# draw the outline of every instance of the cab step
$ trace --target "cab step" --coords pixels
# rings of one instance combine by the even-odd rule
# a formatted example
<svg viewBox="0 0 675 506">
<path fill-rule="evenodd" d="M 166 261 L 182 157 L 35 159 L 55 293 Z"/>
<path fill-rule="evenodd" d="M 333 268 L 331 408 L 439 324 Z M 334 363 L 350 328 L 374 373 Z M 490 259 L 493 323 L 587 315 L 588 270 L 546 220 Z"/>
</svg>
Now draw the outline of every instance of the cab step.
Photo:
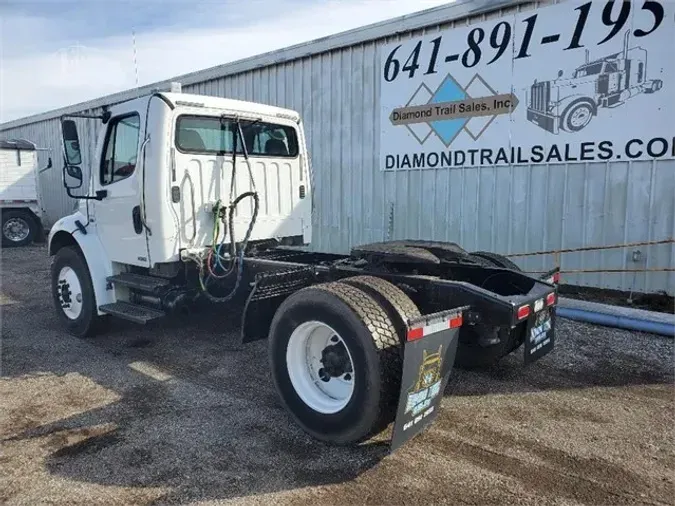
<svg viewBox="0 0 675 506">
<path fill-rule="evenodd" d="M 99 306 L 99 310 L 105 313 L 140 324 L 145 324 L 150 321 L 164 317 L 167 314 L 163 311 L 123 301 L 119 301 L 114 303 Z"/>
<path fill-rule="evenodd" d="M 139 291 L 148 292 L 153 292 L 170 284 L 170 280 L 163 278 L 132 273 L 124 272 L 106 278 L 109 283 L 125 286 Z"/>
</svg>

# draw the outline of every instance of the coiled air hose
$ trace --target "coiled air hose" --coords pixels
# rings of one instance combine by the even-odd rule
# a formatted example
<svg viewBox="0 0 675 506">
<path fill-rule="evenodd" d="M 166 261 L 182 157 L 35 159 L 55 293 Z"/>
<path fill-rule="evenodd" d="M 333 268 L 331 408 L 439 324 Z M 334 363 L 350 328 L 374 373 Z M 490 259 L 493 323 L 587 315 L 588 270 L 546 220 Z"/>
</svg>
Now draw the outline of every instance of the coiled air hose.
<svg viewBox="0 0 675 506">
<path fill-rule="evenodd" d="M 240 122 L 237 117 L 236 122 L 237 128 L 234 133 L 233 161 L 230 189 L 230 203 L 227 215 L 227 224 L 225 224 L 224 206 L 218 201 L 214 207 L 214 232 L 211 246 L 205 260 L 201 257 L 195 260 L 199 266 L 199 280 L 202 292 L 211 302 L 227 302 L 235 296 L 243 276 L 243 260 L 259 209 L 259 197 L 257 193 Z M 244 238 L 237 252 L 234 223 L 234 214 L 237 207 L 244 198 L 252 198 L 254 204 L 252 216 Z M 241 194 L 232 201 L 234 190 L 234 183 L 236 175 L 236 163 L 237 141 L 238 136 L 242 141 L 243 153 L 248 169 L 252 190 Z M 208 285 L 215 281 L 222 280 L 230 276 L 236 269 L 237 275 L 234 286 L 228 294 L 222 297 L 211 294 L 208 289 Z M 221 253 L 221 248 L 224 244 L 229 231 L 230 238 L 230 265 L 226 270 L 223 264 L 224 258 Z M 222 220 L 225 227 L 222 240 L 218 244 L 217 240 L 219 233 L 219 220 Z M 217 274 L 214 269 L 218 267 L 226 271 L 222 274 Z"/>
<path fill-rule="evenodd" d="M 257 192 L 245 192 L 237 197 L 233 203 L 229 207 L 228 219 L 230 235 L 231 262 L 229 267 L 223 275 L 215 275 L 210 264 L 215 253 L 216 258 L 220 261 L 220 252 L 218 251 L 225 240 L 226 232 L 222 242 L 217 246 L 213 245 L 206 260 L 208 273 L 205 280 L 204 271 L 204 261 L 200 265 L 200 271 L 199 275 L 201 288 L 205 296 L 212 302 L 226 302 L 232 299 L 235 295 L 241 282 L 243 274 L 243 264 L 244 256 L 257 216 L 259 208 L 259 197 Z M 236 251 L 236 239 L 235 239 L 233 219 L 236 207 L 244 198 L 253 198 L 254 204 L 253 214 L 244 238 L 240 246 L 238 251 Z M 221 280 L 230 276 L 236 269 L 237 275 L 233 289 L 227 295 L 220 297 L 211 294 L 208 290 L 208 285 L 211 280 Z M 215 219 L 219 219 L 216 213 Z"/>
</svg>

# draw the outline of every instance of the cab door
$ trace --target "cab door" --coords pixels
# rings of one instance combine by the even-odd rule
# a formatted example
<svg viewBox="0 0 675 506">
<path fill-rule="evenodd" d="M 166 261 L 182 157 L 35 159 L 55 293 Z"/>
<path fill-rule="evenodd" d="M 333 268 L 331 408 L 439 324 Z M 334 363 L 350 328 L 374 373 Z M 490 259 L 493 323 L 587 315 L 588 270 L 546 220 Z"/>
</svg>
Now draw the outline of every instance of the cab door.
<svg viewBox="0 0 675 506">
<path fill-rule="evenodd" d="M 100 239 L 112 261 L 139 266 L 150 266 L 150 261 L 146 234 L 147 230 L 143 218 L 143 151 L 145 147 L 145 119 L 147 97 L 110 108 L 111 118 L 105 125 L 105 134 L 103 140 L 99 167 L 94 167 L 94 189 L 106 191 L 105 197 L 95 203 L 95 218 Z"/>
</svg>

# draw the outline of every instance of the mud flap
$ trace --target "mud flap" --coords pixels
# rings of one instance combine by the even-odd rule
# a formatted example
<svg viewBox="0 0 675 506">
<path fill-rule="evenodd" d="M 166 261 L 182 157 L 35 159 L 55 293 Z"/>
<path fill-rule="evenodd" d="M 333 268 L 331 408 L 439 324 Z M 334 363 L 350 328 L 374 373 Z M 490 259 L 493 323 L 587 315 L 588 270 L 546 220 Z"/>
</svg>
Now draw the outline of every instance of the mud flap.
<svg viewBox="0 0 675 506">
<path fill-rule="evenodd" d="M 528 317 L 524 346 L 524 363 L 526 365 L 535 361 L 547 354 L 554 348 L 555 334 L 555 306 L 545 307 L 544 299 L 537 300 L 533 306 L 534 312 Z M 541 280 L 557 287 L 559 280 L 559 273 L 560 269 L 557 267 L 539 277 Z M 536 307 L 541 304 L 540 308 Z"/>
<path fill-rule="evenodd" d="M 537 312 L 529 316 L 528 320 L 524 346 L 524 362 L 526 365 L 537 360 L 550 352 L 554 348 L 555 336 L 555 306 L 544 308 Z"/>
<path fill-rule="evenodd" d="M 404 348 L 404 357 L 400 395 L 390 448 L 393 451 L 430 426 L 438 414 L 444 391 L 454 364 L 463 312 L 469 307 L 465 306 L 416 318 L 407 322 L 407 338 Z"/>
</svg>

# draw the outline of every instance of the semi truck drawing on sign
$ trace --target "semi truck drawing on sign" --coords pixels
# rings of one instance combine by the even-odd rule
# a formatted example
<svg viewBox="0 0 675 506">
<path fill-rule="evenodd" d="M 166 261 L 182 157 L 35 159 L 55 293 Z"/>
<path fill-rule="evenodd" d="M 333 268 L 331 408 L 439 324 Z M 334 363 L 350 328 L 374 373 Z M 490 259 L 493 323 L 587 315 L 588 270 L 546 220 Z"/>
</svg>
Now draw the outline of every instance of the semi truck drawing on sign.
<svg viewBox="0 0 675 506">
<path fill-rule="evenodd" d="M 563 79 L 563 71 L 559 70 L 557 80 L 536 82 L 531 86 L 527 114 L 527 119 L 541 128 L 555 134 L 561 130 L 572 133 L 577 132 L 586 127 L 601 108 L 614 108 L 623 104 L 630 98 L 642 93 L 653 93 L 661 89 L 663 82 L 658 79 L 647 80 L 647 51 L 640 47 L 628 48 L 629 40 L 629 32 L 625 33 L 623 51 L 589 62 L 589 53 L 586 49 L 586 60 L 584 64 L 576 68 L 571 78 Z"/>
</svg>

